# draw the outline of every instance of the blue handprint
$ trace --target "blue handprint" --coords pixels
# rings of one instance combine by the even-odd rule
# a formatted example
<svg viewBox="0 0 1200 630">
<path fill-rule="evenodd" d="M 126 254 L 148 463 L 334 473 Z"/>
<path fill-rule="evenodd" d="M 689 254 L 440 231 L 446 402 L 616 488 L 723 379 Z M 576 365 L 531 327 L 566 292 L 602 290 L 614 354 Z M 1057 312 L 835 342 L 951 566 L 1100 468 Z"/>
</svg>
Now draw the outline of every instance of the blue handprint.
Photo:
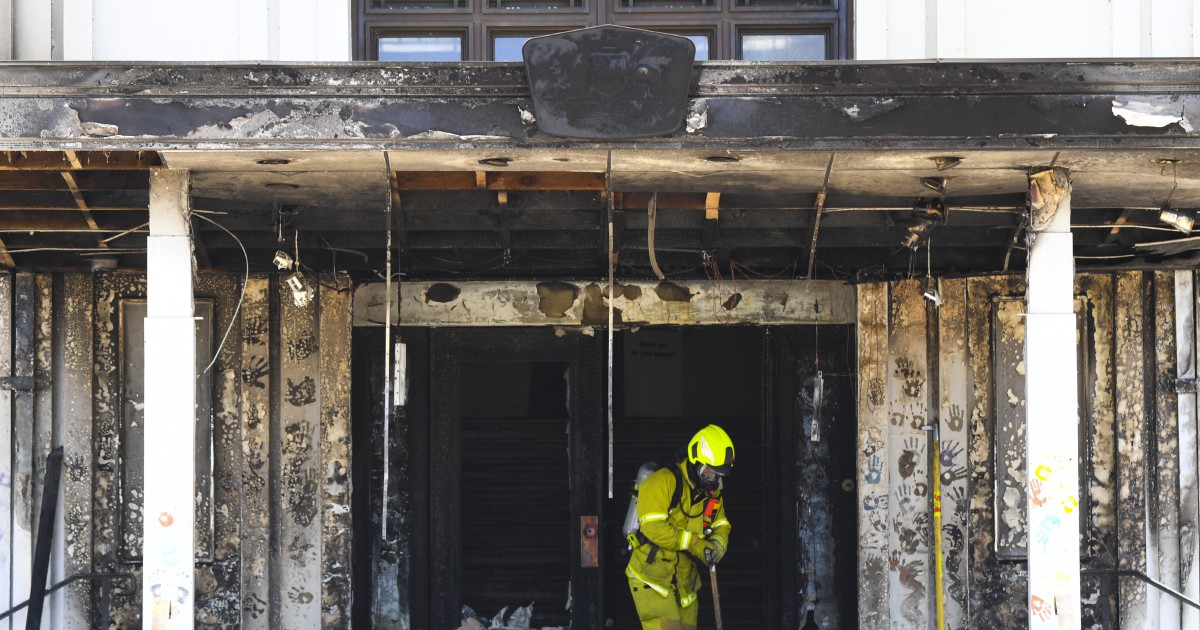
<svg viewBox="0 0 1200 630">
<path fill-rule="evenodd" d="M 868 458 L 867 465 L 867 472 L 865 478 L 866 483 L 871 484 L 875 484 L 880 482 L 883 470 L 883 462 L 879 455 L 873 455 Z"/>
</svg>

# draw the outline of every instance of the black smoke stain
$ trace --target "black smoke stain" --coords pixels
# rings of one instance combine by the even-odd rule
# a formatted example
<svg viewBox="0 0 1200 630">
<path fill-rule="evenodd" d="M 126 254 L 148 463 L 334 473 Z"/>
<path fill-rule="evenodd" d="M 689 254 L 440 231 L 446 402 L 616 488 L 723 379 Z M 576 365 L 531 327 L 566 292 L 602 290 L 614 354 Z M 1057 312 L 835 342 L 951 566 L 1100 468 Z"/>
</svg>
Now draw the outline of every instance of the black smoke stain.
<svg viewBox="0 0 1200 630">
<path fill-rule="evenodd" d="M 608 308 L 603 296 L 603 291 L 597 284 L 593 283 L 585 286 L 585 297 L 581 324 L 586 325 L 606 325 L 608 321 Z M 621 309 L 614 309 L 613 318 L 614 325 L 622 323 Z"/>
<path fill-rule="evenodd" d="M 564 282 L 554 281 L 550 282 L 540 282 L 535 286 L 539 297 L 539 310 L 549 318 L 562 318 L 573 305 L 579 294 L 579 289 L 575 285 Z"/>
<path fill-rule="evenodd" d="M 459 297 L 461 289 L 454 285 L 447 283 L 433 283 L 427 290 L 425 294 L 425 299 L 426 303 L 432 302 L 441 303 L 447 303 L 453 301 Z"/>
<path fill-rule="evenodd" d="M 727 299 L 722 305 L 723 308 L 728 311 L 731 311 L 739 305 L 742 299 L 742 295 L 740 292 L 736 292 Z"/>
<path fill-rule="evenodd" d="M 671 302 L 689 302 L 695 295 L 687 288 L 668 281 L 664 281 L 659 283 L 655 289 L 655 293 L 661 300 Z"/>
</svg>

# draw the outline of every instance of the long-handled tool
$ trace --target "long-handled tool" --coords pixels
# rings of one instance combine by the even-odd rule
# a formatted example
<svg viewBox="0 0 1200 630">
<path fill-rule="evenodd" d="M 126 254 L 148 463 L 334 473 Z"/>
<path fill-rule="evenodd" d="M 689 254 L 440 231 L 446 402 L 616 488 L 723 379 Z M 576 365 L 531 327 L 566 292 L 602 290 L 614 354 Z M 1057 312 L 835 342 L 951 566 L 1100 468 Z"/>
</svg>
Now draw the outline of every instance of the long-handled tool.
<svg viewBox="0 0 1200 630">
<path fill-rule="evenodd" d="M 716 630 L 723 630 L 716 569 L 716 565 L 713 561 L 711 549 L 705 549 L 705 560 L 708 565 L 713 598 Z"/>
</svg>

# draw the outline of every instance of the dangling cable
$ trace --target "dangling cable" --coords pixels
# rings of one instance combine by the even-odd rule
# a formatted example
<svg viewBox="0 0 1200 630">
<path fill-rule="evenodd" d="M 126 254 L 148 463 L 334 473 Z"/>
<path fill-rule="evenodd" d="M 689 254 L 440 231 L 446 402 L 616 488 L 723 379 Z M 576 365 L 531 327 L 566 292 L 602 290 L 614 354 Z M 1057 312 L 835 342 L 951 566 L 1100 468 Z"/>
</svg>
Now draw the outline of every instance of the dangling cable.
<svg viewBox="0 0 1200 630">
<path fill-rule="evenodd" d="M 204 369 L 203 372 L 208 372 L 213 366 L 217 360 L 226 342 L 234 324 L 237 320 L 244 300 L 246 285 L 248 281 L 250 270 L 248 254 L 242 242 L 235 234 L 219 223 L 203 215 L 197 214 L 192 214 L 197 218 L 204 220 L 216 226 L 230 235 L 239 246 L 244 256 L 245 268 L 245 272 L 240 294 L 239 299 L 226 330 L 219 345 L 210 362 Z"/>
<path fill-rule="evenodd" d="M 656 276 L 661 280 L 665 280 L 665 276 L 661 270 L 656 260 L 655 243 L 656 218 L 657 210 L 657 192 L 653 192 L 650 197 L 647 208 L 648 215 L 647 246 L 651 266 Z"/>
</svg>

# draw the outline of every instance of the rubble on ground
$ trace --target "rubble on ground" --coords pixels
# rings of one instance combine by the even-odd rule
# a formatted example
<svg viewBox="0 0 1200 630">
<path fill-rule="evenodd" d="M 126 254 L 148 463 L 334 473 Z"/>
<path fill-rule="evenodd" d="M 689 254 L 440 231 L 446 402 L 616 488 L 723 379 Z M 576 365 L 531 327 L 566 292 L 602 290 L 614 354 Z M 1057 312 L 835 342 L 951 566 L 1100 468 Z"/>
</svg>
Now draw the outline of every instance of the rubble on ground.
<svg viewBox="0 0 1200 630">
<path fill-rule="evenodd" d="M 515 608 L 510 614 L 507 606 L 501 609 L 493 618 L 489 619 L 480 616 L 468 606 L 464 605 L 462 611 L 462 623 L 457 630 L 564 630 L 560 627 L 545 627 L 538 629 L 530 626 L 533 612 L 533 601 L 528 606 Z"/>
</svg>

